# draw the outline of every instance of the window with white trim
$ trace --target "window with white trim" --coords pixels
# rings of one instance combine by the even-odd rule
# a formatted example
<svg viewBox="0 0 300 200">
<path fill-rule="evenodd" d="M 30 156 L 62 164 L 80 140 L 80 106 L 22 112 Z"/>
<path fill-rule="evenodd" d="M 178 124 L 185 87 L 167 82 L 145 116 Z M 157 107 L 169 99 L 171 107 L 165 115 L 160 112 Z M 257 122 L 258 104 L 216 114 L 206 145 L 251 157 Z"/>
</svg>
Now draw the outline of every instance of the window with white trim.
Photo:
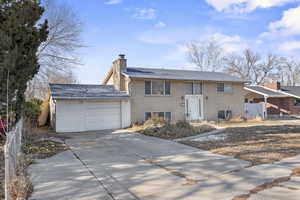
<svg viewBox="0 0 300 200">
<path fill-rule="evenodd" d="M 149 96 L 153 95 L 154 96 L 169 96 L 171 93 L 171 86 L 170 81 L 160 80 L 146 80 L 145 83 L 145 95 Z"/>
<path fill-rule="evenodd" d="M 217 83 L 217 92 L 232 92 L 233 89 L 232 84 L 222 83 Z"/>
<path fill-rule="evenodd" d="M 202 94 L 202 83 L 191 82 L 187 82 L 186 84 L 185 82 L 186 88 L 186 94 L 189 95 L 198 95 Z"/>
</svg>

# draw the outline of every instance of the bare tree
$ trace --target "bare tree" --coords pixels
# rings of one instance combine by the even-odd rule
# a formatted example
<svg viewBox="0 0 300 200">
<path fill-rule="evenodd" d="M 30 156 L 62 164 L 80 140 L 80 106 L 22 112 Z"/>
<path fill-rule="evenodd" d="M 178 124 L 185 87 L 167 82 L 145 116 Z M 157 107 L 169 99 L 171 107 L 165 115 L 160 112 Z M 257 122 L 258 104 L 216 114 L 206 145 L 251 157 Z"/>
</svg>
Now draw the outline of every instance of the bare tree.
<svg viewBox="0 0 300 200">
<path fill-rule="evenodd" d="M 296 60 L 293 58 L 286 58 L 283 62 L 276 77 L 283 84 L 289 86 L 295 86 L 300 84 L 300 62 Z"/>
<path fill-rule="evenodd" d="M 262 56 L 258 53 L 253 51 L 250 49 L 246 49 L 242 55 L 235 54 L 228 56 L 224 58 L 225 68 L 225 72 L 239 77 L 250 81 L 256 84 L 261 84 L 270 79 L 277 73 L 280 68 L 284 58 L 271 54 L 266 56 Z"/>
<path fill-rule="evenodd" d="M 30 99 L 31 98 L 35 97 L 39 98 L 44 99 L 48 97 L 49 85 L 49 83 L 69 84 L 74 84 L 79 83 L 79 82 L 76 76 L 71 70 L 67 72 L 66 71 L 62 72 L 57 70 L 50 70 L 46 72 L 45 72 L 43 78 L 39 79 L 37 77 L 32 80 L 33 81 L 28 82 L 28 85 L 26 93 L 26 97 Z"/>
<path fill-rule="evenodd" d="M 48 91 L 48 86 L 49 82 L 61 82 L 60 80 L 65 79 L 64 83 L 73 83 L 76 78 L 75 77 L 72 71 L 74 67 L 80 65 L 80 59 L 77 50 L 85 46 L 81 40 L 82 27 L 83 25 L 71 7 L 64 3 L 60 2 L 57 0 L 44 0 L 45 9 L 44 18 L 48 19 L 49 31 L 48 38 L 40 47 L 38 53 L 40 68 L 39 72 L 28 85 L 27 97 L 37 96 L 41 98 L 45 97 Z M 53 75 L 57 75 L 58 79 L 53 79 Z M 72 74 L 72 78 L 67 78 Z"/>
<path fill-rule="evenodd" d="M 80 64 L 78 55 L 77 50 L 83 46 L 81 39 L 82 28 L 82 24 L 78 17 L 73 10 L 73 9 L 66 4 L 60 3 L 56 0 L 45 0 L 45 13 L 44 17 L 48 19 L 49 27 L 49 34 L 47 40 L 40 46 L 38 54 L 41 67 L 41 72 L 50 70 L 55 69 L 62 71 L 76 65 Z"/>
<path fill-rule="evenodd" d="M 191 63 L 195 65 L 202 71 L 215 71 L 220 70 L 222 62 L 223 50 L 222 46 L 216 39 L 212 38 L 207 41 L 200 41 L 202 42 L 196 41 L 190 42 L 190 43 L 186 45 L 187 49 L 187 55 L 188 59 Z"/>
</svg>

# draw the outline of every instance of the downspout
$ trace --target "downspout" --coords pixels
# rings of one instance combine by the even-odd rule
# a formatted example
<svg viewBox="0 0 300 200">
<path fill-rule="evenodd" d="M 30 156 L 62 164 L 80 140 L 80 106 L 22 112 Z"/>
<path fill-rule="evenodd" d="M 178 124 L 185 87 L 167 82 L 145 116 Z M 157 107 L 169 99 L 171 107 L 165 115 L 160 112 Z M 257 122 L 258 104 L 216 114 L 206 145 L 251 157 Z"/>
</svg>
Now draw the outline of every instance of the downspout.
<svg viewBox="0 0 300 200">
<path fill-rule="evenodd" d="M 265 108 L 264 119 L 267 119 L 268 115 L 267 110 L 267 102 L 268 96 L 264 96 L 264 106 Z"/>
</svg>

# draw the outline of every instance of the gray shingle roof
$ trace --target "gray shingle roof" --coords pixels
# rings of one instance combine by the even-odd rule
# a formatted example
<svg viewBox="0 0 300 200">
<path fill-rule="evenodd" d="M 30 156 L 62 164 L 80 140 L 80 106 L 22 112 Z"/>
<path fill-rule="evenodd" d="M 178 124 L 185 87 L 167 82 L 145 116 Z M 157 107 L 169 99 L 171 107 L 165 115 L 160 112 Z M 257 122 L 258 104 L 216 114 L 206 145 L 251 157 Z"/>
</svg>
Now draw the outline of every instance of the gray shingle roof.
<svg viewBox="0 0 300 200">
<path fill-rule="evenodd" d="M 300 97 L 300 86 L 281 86 L 282 91 L 289 94 Z"/>
<path fill-rule="evenodd" d="M 249 81 L 245 80 L 223 73 L 217 72 L 208 72 L 200 71 L 184 70 L 170 69 L 148 68 L 136 68 L 128 67 L 126 71 L 122 73 L 128 76 L 134 78 L 143 78 L 160 79 L 181 80 L 197 80 L 212 81 L 233 82 L 247 82 Z"/>
<path fill-rule="evenodd" d="M 260 86 L 247 86 L 244 88 L 248 89 L 247 88 L 253 91 L 255 91 L 259 94 L 264 94 L 269 97 L 286 97 L 289 95 L 284 94 L 279 91 L 278 92 L 274 90 L 268 89 L 264 87 Z"/>
<path fill-rule="evenodd" d="M 120 92 L 117 90 L 111 85 L 93 85 L 71 84 L 50 84 L 50 90 L 52 98 L 57 99 L 95 99 L 116 98 L 126 98 L 130 96 L 124 92 Z"/>
</svg>

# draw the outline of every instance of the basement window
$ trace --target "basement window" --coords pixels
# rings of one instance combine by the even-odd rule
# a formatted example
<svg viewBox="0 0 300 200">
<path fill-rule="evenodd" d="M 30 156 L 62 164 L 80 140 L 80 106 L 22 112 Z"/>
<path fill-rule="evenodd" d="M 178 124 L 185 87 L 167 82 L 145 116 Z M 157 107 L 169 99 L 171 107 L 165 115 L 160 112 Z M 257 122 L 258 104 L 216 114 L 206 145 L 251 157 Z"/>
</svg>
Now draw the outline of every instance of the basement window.
<svg viewBox="0 0 300 200">
<path fill-rule="evenodd" d="M 150 119 L 156 117 L 154 118 L 159 118 L 164 120 L 167 121 L 171 121 L 171 112 L 145 112 L 145 121 L 150 120 Z"/>
<path fill-rule="evenodd" d="M 225 111 L 223 110 L 219 111 L 218 112 L 218 119 L 222 119 L 225 120 Z"/>
<path fill-rule="evenodd" d="M 294 106 L 300 106 L 300 99 L 295 99 L 294 104 Z"/>
</svg>

